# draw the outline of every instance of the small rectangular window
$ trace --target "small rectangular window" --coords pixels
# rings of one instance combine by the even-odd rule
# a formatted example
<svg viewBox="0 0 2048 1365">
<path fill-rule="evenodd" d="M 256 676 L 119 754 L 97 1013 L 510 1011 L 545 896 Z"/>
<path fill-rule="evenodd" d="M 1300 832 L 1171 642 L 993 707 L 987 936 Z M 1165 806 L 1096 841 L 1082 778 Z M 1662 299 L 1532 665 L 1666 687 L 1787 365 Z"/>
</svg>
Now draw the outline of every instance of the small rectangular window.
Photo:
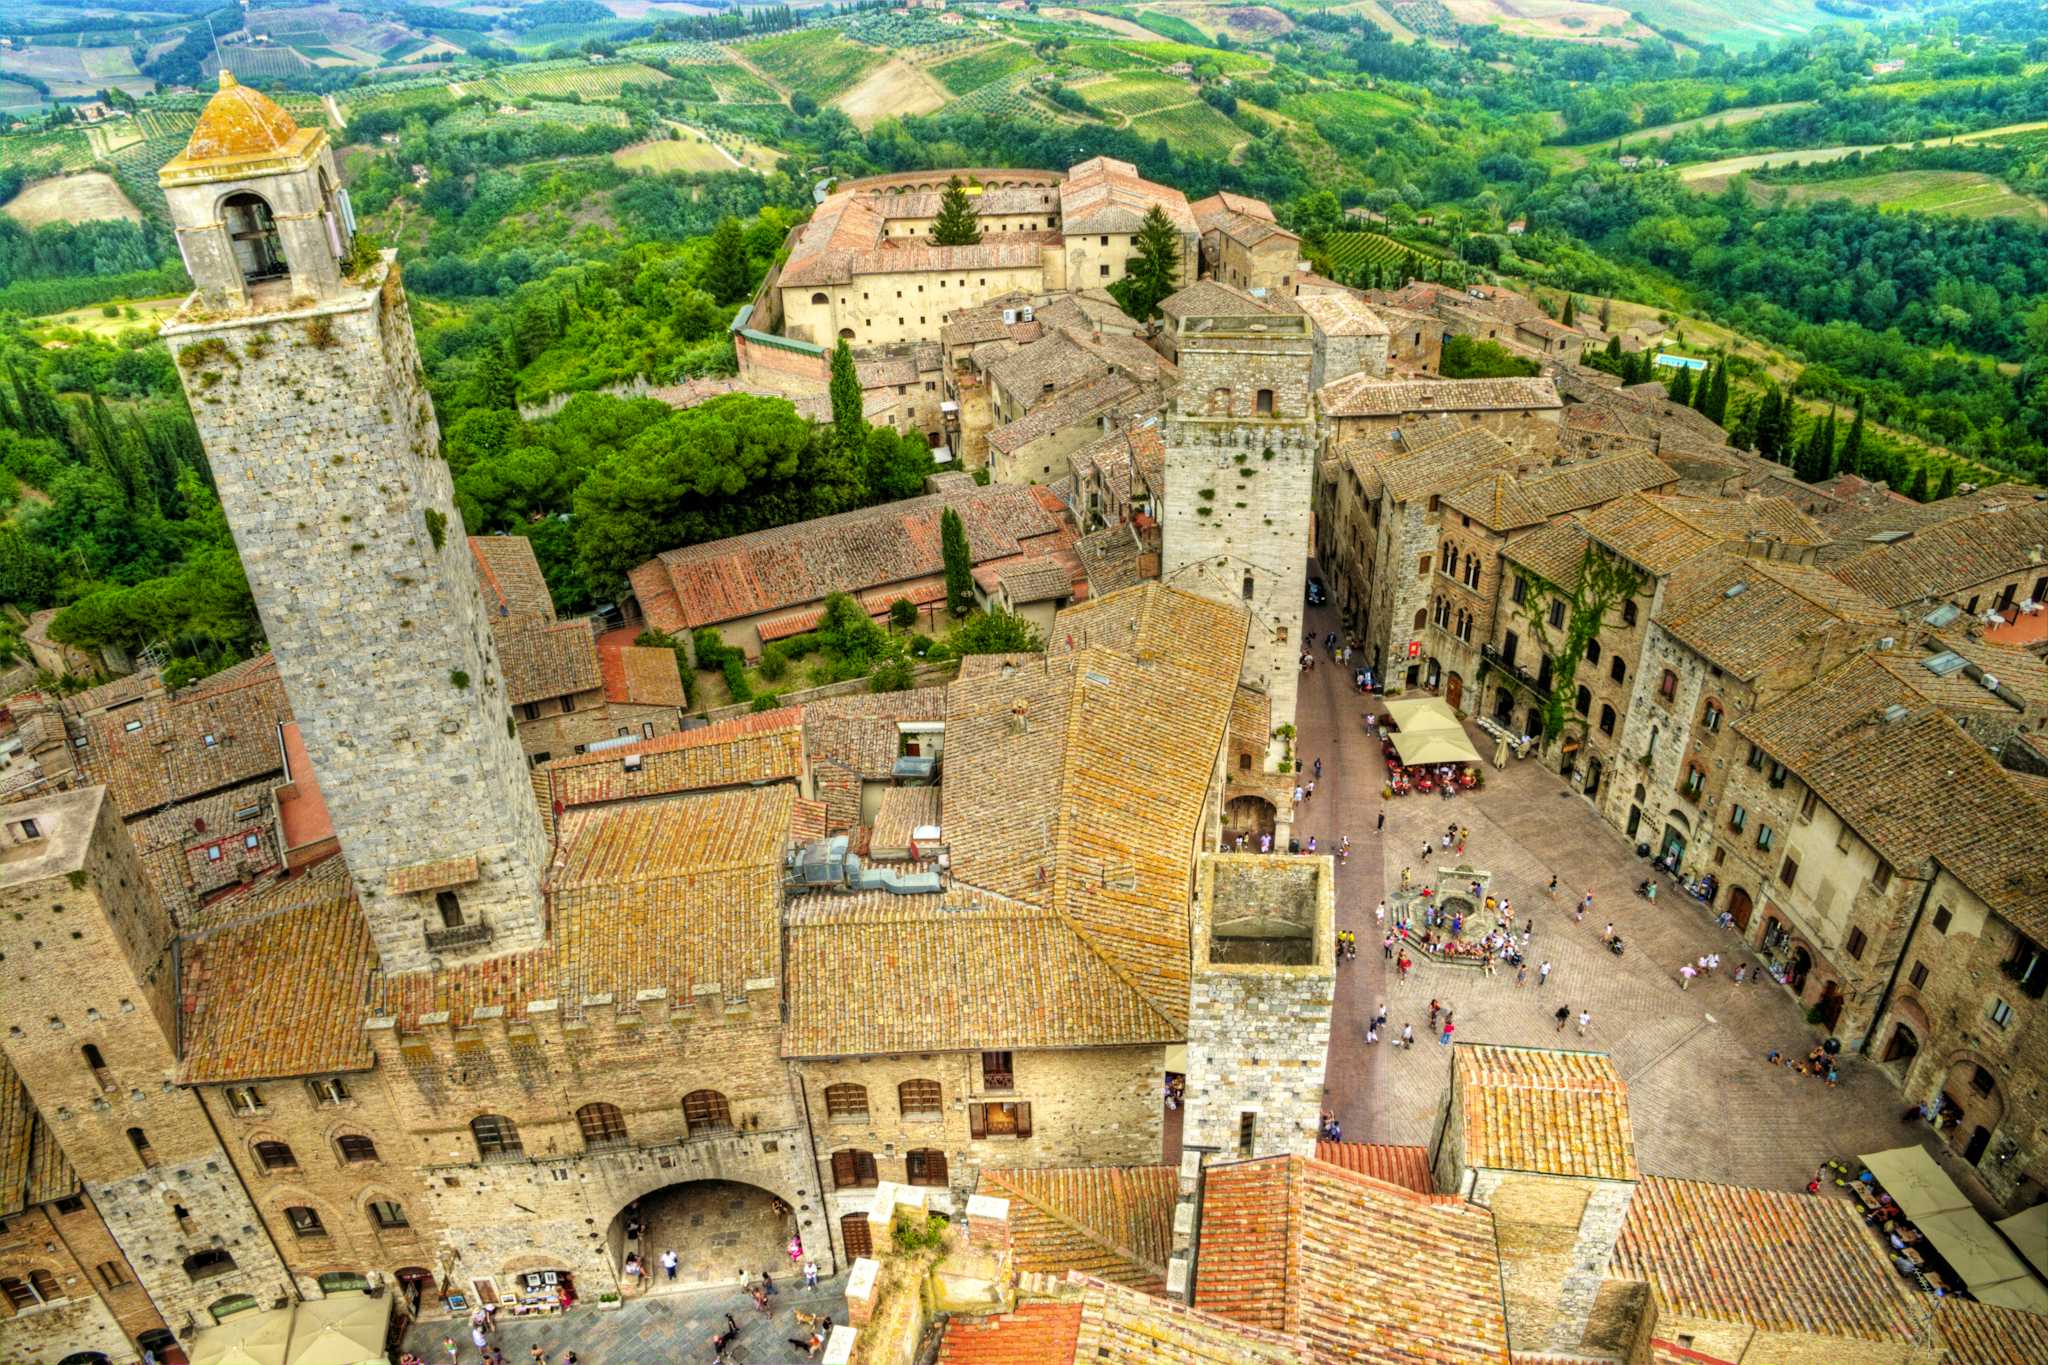
<svg viewBox="0 0 2048 1365">
<path fill-rule="evenodd" d="M 1916 989 L 1923 988 L 1928 978 L 1928 971 L 1924 964 L 1916 962 L 1909 974 L 1909 982 Z"/>
<path fill-rule="evenodd" d="M 2012 1007 L 2002 999 L 1994 997 L 1989 1008 L 1988 1017 L 1993 1024 L 2001 1028 L 2007 1027 L 2011 1022 L 2013 1015 Z"/>
<path fill-rule="evenodd" d="M 1945 935 L 1952 920 L 1952 912 L 1945 906 L 1938 906 L 1932 922 L 1935 931 Z"/>
<path fill-rule="evenodd" d="M 1763 851 L 1769 852 L 1775 840 L 1775 831 L 1768 824 L 1761 824 L 1759 828 L 1757 839 L 1757 847 Z"/>
<path fill-rule="evenodd" d="M 1746 824 L 1747 816 L 1746 808 L 1739 804 L 1733 804 L 1730 809 L 1729 828 L 1738 833 L 1742 832 Z"/>
<path fill-rule="evenodd" d="M 1799 869 L 1797 861 L 1790 857 L 1786 857 L 1781 867 L 1779 880 L 1788 888 L 1792 887 L 1796 880 Z"/>
<path fill-rule="evenodd" d="M 1893 875 L 1892 869 L 1888 863 L 1880 859 L 1873 874 L 1873 885 L 1875 890 L 1880 893 L 1885 892 L 1891 883 Z"/>
<path fill-rule="evenodd" d="M 1845 945 L 1848 954 L 1854 959 L 1860 960 L 1867 945 L 1867 938 L 1863 930 L 1859 927 L 1851 930 Z"/>
<path fill-rule="evenodd" d="M 1238 1132 L 1238 1155 L 1242 1158 L 1249 1158 L 1253 1155 L 1255 1142 L 1256 1114 L 1253 1110 L 1240 1112 Z"/>
</svg>

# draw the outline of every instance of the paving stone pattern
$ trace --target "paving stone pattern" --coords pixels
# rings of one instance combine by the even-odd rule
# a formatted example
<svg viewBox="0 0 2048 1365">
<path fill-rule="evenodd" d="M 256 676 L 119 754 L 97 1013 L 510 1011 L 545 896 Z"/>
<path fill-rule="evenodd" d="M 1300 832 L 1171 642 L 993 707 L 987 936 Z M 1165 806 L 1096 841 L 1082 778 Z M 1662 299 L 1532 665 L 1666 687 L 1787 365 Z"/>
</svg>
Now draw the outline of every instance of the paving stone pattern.
<svg viewBox="0 0 2048 1365">
<path fill-rule="evenodd" d="M 1352 1141 L 1428 1144 L 1446 1093 L 1451 1055 L 1427 1029 L 1432 996 L 1455 1010 L 1456 1041 L 1582 1047 L 1610 1053 L 1629 1085 L 1639 1164 L 1643 1172 L 1785 1189 L 1802 1187 L 1823 1159 L 1922 1141 L 1968 1191 L 1977 1182 L 1927 1129 L 1898 1122 L 1906 1101 L 1875 1062 L 1846 1058 L 1837 1088 L 1764 1062 L 1772 1047 L 1801 1057 L 1820 1037 L 1791 996 L 1773 983 L 1734 986 L 1731 973 L 1749 958 L 1735 934 L 1715 927 L 1711 914 L 1664 883 L 1654 906 L 1633 893 L 1648 867 L 1587 803 L 1536 758 L 1487 769 L 1485 791 L 1449 799 L 1417 795 L 1382 801 L 1383 760 L 1361 717 L 1385 703 L 1357 695 L 1349 671 L 1330 662 L 1319 643 L 1340 621 L 1328 607 L 1307 609 L 1304 630 L 1318 642 L 1319 665 L 1301 680 L 1297 741 L 1304 767 L 1322 757 L 1324 774 L 1297 817 L 1297 836 L 1328 850 L 1349 833 L 1354 853 L 1337 871 L 1337 923 L 1358 934 L 1359 957 L 1339 970 L 1325 1102 Z M 1473 832 L 1462 861 L 1495 874 L 1491 890 L 1512 900 L 1519 921 L 1535 920 L 1529 984 L 1518 988 L 1511 967 L 1489 977 L 1473 969 L 1437 965 L 1411 949 L 1416 966 L 1404 984 L 1384 959 L 1372 912 L 1378 898 L 1397 892 L 1401 867 L 1420 868 L 1423 839 L 1440 834 L 1453 817 Z M 1708 951 L 1722 953 L 1722 973 L 1681 992 L 1676 969 Z M 1562 1004 L 1591 1011 L 1587 1036 L 1556 1032 L 1553 1012 Z M 1378 1046 L 1364 1044 L 1366 1021 L 1382 999 L 1391 1015 Z M 1618 959 L 1600 941 L 1609 919 L 1628 944 Z M 1411 1052 L 1391 1045 L 1405 1021 L 1417 1030 Z M 1547 987 L 1537 988 L 1534 964 L 1547 956 L 1555 966 Z M 1571 909 L 1590 888 L 1595 907 L 1577 924 Z M 1429 870 L 1462 860 L 1433 852 Z M 1471 732 L 1481 755 L 1491 754 L 1491 740 Z M 1554 900 L 1545 890 L 1553 872 L 1560 880 Z"/>
<path fill-rule="evenodd" d="M 505 1353 L 509 1365 L 529 1365 L 531 1346 L 541 1345 L 551 1365 L 561 1365 L 566 1351 L 575 1351 L 579 1365 L 680 1365 L 713 1360 L 712 1338 L 725 1329 L 724 1316 L 730 1312 L 741 1327 L 741 1335 L 722 1357 L 730 1365 L 779 1365 L 808 1358 L 788 1344 L 791 1338 L 808 1338 L 809 1329 L 796 1322 L 795 1312 L 830 1316 L 835 1323 L 847 1323 L 843 1276 L 821 1281 L 816 1291 L 804 1291 L 800 1276 L 788 1282 L 776 1277 L 780 1292 L 772 1298 L 773 1316 L 763 1316 L 737 1287 L 696 1290 L 636 1297 L 614 1311 L 580 1307 L 555 1318 L 526 1321 L 503 1320 L 493 1343 Z M 442 1340 L 453 1337 L 458 1347 L 457 1365 L 476 1365 L 480 1355 L 473 1347 L 465 1321 L 430 1321 L 414 1326 L 404 1344 L 432 1365 L 443 1365 L 448 1359 Z"/>
</svg>

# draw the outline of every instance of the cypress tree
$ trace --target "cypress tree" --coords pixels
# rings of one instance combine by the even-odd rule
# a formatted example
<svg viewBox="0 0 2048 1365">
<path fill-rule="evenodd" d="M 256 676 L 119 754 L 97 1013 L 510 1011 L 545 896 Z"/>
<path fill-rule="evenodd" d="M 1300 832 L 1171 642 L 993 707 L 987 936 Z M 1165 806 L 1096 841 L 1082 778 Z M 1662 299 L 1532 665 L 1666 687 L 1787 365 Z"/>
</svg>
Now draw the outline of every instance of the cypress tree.
<svg viewBox="0 0 2048 1365">
<path fill-rule="evenodd" d="M 710 239 L 709 256 L 704 268 L 702 286 L 722 305 L 736 304 L 745 297 L 748 287 L 749 268 L 742 229 L 738 219 L 728 216 L 719 221 Z"/>
<path fill-rule="evenodd" d="M 1715 367 L 1706 404 L 1701 409 L 1703 413 L 1718 424 L 1726 426 L 1729 394 L 1725 359 Z"/>
<path fill-rule="evenodd" d="M 1569 327 L 1575 325 L 1575 296 L 1567 294 L 1560 319 L 1561 325 Z"/>
<path fill-rule="evenodd" d="M 865 438 L 866 432 L 861 392 L 851 348 L 843 337 L 837 343 L 832 354 L 829 390 L 833 425 L 833 439 L 843 450 L 855 450 Z"/>
<path fill-rule="evenodd" d="M 1782 463 L 1782 435 L 1779 428 L 1782 400 L 1774 385 L 1767 388 L 1758 404 L 1755 436 L 1757 453 L 1765 459 Z"/>
<path fill-rule="evenodd" d="M 1836 467 L 1836 414 L 1832 407 L 1826 417 L 1820 438 L 1816 465 L 1819 482 L 1833 477 Z"/>
<path fill-rule="evenodd" d="M 1855 409 L 1851 425 L 1840 455 L 1839 466 L 1843 472 L 1858 474 L 1862 473 L 1862 453 L 1864 429 L 1864 401 L 1859 397 Z"/>
<path fill-rule="evenodd" d="M 1619 334 L 1610 335 L 1605 348 L 1605 355 L 1619 362 L 1623 355 Z"/>
<path fill-rule="evenodd" d="M 1922 462 L 1916 467 L 1914 476 L 1907 490 L 1907 495 L 1915 501 L 1923 503 L 1929 501 L 1929 487 L 1926 463 Z"/>
<path fill-rule="evenodd" d="M 1936 500 L 1946 499 L 1954 495 L 1956 480 L 1954 464 L 1945 465 L 1938 488 L 1935 495 Z"/>
<path fill-rule="evenodd" d="M 971 553 L 962 521 L 955 510 L 948 506 L 941 516 L 942 553 L 949 608 L 955 616 L 965 616 L 974 606 Z"/>
<path fill-rule="evenodd" d="M 957 177 L 952 177 L 942 195 L 941 206 L 931 232 L 931 241 L 938 246 L 956 246 L 977 244 L 981 239 L 977 217 L 965 188 Z"/>
<path fill-rule="evenodd" d="M 1135 240 L 1136 254 L 1130 259 L 1125 277 L 1111 285 L 1110 291 L 1127 314 L 1142 321 L 1155 316 L 1159 302 L 1177 289 L 1181 245 L 1179 235 L 1156 203 L 1148 212 Z"/>
<path fill-rule="evenodd" d="M 1691 372 L 1688 368 L 1680 366 L 1669 381 L 1668 392 L 1671 401 L 1682 406 L 1689 406 L 1692 387 Z"/>
</svg>

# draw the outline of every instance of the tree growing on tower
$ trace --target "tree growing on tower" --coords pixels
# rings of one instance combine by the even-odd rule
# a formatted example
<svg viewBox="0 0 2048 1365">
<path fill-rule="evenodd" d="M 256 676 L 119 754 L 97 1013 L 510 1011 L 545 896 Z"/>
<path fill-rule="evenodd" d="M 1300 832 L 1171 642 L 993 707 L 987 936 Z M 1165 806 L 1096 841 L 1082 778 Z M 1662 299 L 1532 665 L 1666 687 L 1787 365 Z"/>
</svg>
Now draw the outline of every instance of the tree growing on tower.
<svg viewBox="0 0 2048 1365">
<path fill-rule="evenodd" d="M 957 512 L 948 506 L 941 516 L 942 551 L 949 609 L 956 617 L 968 615 L 974 605 L 971 553 L 963 524 Z"/>
<path fill-rule="evenodd" d="M 942 194 L 940 209 L 932 229 L 931 238 L 933 244 L 941 246 L 976 245 L 981 239 L 977 217 L 966 189 L 958 177 L 952 177 Z"/>
<path fill-rule="evenodd" d="M 1125 277 L 1109 286 L 1109 290 L 1126 314 L 1142 321 L 1156 316 L 1158 303 L 1178 288 L 1180 237 L 1157 204 L 1151 207 L 1136 237 L 1136 253 L 1130 261 Z"/>
<path fill-rule="evenodd" d="M 829 390 L 833 429 L 833 440 L 842 450 L 851 451 L 858 449 L 866 434 L 862 397 L 854 360 L 848 342 L 842 337 L 837 343 L 832 354 Z"/>
</svg>

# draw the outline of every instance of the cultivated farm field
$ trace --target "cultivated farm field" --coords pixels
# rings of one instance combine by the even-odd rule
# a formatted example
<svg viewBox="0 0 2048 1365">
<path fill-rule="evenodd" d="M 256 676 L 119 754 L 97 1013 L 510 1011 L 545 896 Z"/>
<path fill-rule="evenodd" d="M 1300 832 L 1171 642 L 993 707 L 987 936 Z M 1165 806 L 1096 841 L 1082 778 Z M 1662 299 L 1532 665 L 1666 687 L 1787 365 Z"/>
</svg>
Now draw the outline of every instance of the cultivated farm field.
<svg viewBox="0 0 2048 1365">
<path fill-rule="evenodd" d="M 143 216 L 110 175 L 100 171 L 88 171 L 32 183 L 0 210 L 23 226 L 33 228 L 51 224 L 109 220 L 140 221 Z"/>
<path fill-rule="evenodd" d="M 1810 201 L 1841 199 L 1890 211 L 1913 211 L 1975 218 L 2010 217 L 2039 222 L 2048 219 L 2048 203 L 2019 193 L 1995 177 L 1976 172 L 1944 170 L 1918 170 L 1886 173 L 1817 182 L 1780 185 L 1753 183 L 1753 191 L 1760 197 Z"/>
<path fill-rule="evenodd" d="M 156 89 L 153 80 L 137 74 L 126 48 L 29 45 L 0 52 L 0 80 L 10 73 L 29 75 L 47 82 L 54 97 L 83 98 L 112 85 L 134 95 L 147 95 Z"/>
<path fill-rule="evenodd" d="M 1004 42 L 987 48 L 948 59 L 928 68 L 933 76 L 954 93 L 964 95 L 1006 78 L 1016 73 L 1040 65 L 1035 57 L 1023 44 Z"/>
<path fill-rule="evenodd" d="M 737 48 L 758 69 L 772 73 L 774 79 L 791 93 L 805 93 L 823 105 L 856 87 L 867 73 L 887 60 L 881 51 L 852 42 L 833 29 L 819 28 L 779 34 L 746 43 Z"/>
<path fill-rule="evenodd" d="M 508 98 L 560 96 L 573 93 L 585 99 L 616 99 L 627 84 L 660 85 L 672 79 L 664 73 L 639 63 L 620 62 L 595 65 L 585 62 L 573 61 L 560 63 L 534 63 L 509 67 L 471 88 Z"/>
<path fill-rule="evenodd" d="M 1162 75 L 1130 73 L 1075 87 L 1095 107 L 1130 116 L 1141 115 L 1199 98 L 1196 91 L 1186 80 Z"/>
<path fill-rule="evenodd" d="M 944 106 L 952 96 L 930 73 L 893 56 L 868 74 L 834 102 L 858 127 L 865 129 L 886 117 L 930 113 Z"/>
<path fill-rule="evenodd" d="M 1361 267 L 1372 265 L 1394 265 L 1411 258 L 1418 258 L 1418 253 L 1392 239 L 1376 233 L 1364 232 L 1342 232 L 1332 234 L 1326 239 L 1331 268 L 1338 273 L 1339 278 L 1347 278 Z"/>
<path fill-rule="evenodd" d="M 1226 158 L 1250 140 L 1248 134 L 1220 112 L 1199 100 L 1185 105 L 1145 115 L 1131 121 L 1130 130 L 1148 138 L 1164 138 L 1172 149 L 1181 155 Z"/>
</svg>

